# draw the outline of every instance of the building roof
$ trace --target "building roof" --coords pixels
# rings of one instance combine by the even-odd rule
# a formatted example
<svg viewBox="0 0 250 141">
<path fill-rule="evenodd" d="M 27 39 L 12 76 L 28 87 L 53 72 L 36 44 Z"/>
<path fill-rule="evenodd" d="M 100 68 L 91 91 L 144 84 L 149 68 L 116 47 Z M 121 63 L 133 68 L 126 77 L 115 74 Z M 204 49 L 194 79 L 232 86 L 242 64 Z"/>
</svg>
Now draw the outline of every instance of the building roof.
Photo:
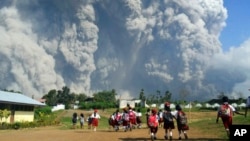
<svg viewBox="0 0 250 141">
<path fill-rule="evenodd" d="M 0 91 L 0 103 L 6 103 L 17 104 L 26 105 L 41 106 L 45 106 L 45 104 L 31 98 L 22 94 L 10 92 L 4 91 Z"/>
</svg>

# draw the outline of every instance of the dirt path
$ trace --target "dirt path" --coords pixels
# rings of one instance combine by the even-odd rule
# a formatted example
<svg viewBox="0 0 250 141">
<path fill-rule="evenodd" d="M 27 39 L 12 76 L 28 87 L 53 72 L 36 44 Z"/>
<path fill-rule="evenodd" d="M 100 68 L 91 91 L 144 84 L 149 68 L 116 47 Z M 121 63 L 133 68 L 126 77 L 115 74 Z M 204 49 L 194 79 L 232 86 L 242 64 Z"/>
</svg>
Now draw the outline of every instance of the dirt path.
<svg viewBox="0 0 250 141">
<path fill-rule="evenodd" d="M 144 128 L 145 129 L 134 129 L 133 131 L 129 131 L 125 132 L 120 130 L 121 131 L 115 132 L 110 129 L 98 130 L 95 132 L 91 130 L 87 129 L 73 129 L 63 130 L 59 128 L 61 127 L 44 127 L 40 128 L 29 129 L 13 130 L 4 130 L 0 131 L 0 140 L 3 141 L 84 141 L 138 141 L 149 141 L 149 134 L 148 129 Z M 222 141 L 222 139 L 220 139 L 213 137 L 200 134 L 196 129 L 193 129 L 188 131 L 189 140 L 191 141 L 195 140 L 196 141 L 213 141 L 218 140 Z M 157 140 L 164 140 L 164 129 L 160 128 L 157 135 Z M 174 139 L 172 140 L 177 140 L 178 138 L 178 134 L 175 129 L 173 135 Z"/>
</svg>

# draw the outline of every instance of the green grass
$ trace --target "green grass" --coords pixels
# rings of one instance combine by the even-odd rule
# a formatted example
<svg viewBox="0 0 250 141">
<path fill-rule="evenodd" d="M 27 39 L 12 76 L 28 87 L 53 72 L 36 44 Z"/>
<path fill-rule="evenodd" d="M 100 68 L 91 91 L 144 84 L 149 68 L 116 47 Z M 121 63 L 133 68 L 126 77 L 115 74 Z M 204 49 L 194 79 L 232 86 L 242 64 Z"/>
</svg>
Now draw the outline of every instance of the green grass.
<svg viewBox="0 0 250 141">
<path fill-rule="evenodd" d="M 216 111 L 211 111 L 205 114 L 203 113 L 205 112 L 197 112 L 203 115 L 202 116 L 199 120 L 189 123 L 189 126 L 192 128 L 190 129 L 191 131 L 193 127 L 194 128 L 198 129 L 201 133 L 201 134 L 205 134 L 210 136 L 213 137 L 224 139 L 228 139 L 227 135 L 226 133 L 222 122 L 220 118 L 218 124 L 216 124 Z M 246 125 L 244 124 L 250 123 L 250 117 L 245 118 L 245 116 L 235 114 L 233 117 L 233 125 L 236 124 L 241 124 Z M 209 113 L 213 113 L 214 114 L 209 114 Z M 244 111 L 240 112 L 243 113 L 243 112 Z"/>
<path fill-rule="evenodd" d="M 197 109 L 193 110 L 192 108 L 192 111 L 186 110 L 184 110 L 190 118 L 189 120 L 189 124 L 190 130 L 194 129 L 198 131 L 200 133 L 210 137 L 221 139 L 228 139 L 222 122 L 220 119 L 218 124 L 216 124 L 216 116 L 217 112 L 214 110 L 201 110 Z M 101 120 L 100 118 L 99 123 L 98 129 L 101 130 L 110 128 L 109 127 L 108 120 L 109 116 L 117 109 L 105 109 L 105 111 L 99 111 L 101 116 Z M 61 129 L 71 129 L 72 127 L 71 116 L 69 116 L 70 114 L 66 115 L 68 116 L 63 116 L 60 118 L 61 124 Z M 246 119 L 244 116 L 236 114 L 233 118 L 233 124 L 245 124 L 250 123 L 250 114 Z M 143 117 L 142 118 L 143 124 L 146 121 L 145 116 L 146 109 L 141 109 Z M 85 120 L 85 124 L 84 128 L 87 129 L 87 123 Z M 77 127 L 78 128 L 80 128 L 80 124 L 78 120 Z M 239 112 L 243 113 L 243 110 Z M 121 109 L 120 112 L 122 111 Z"/>
</svg>

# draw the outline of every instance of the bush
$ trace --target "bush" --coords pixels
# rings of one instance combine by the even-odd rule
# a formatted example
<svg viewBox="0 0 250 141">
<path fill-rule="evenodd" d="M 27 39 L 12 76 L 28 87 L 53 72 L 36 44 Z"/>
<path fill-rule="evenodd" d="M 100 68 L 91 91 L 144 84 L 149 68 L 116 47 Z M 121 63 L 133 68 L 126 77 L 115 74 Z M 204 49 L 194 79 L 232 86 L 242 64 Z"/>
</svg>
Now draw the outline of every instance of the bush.
<svg viewBox="0 0 250 141">
<path fill-rule="evenodd" d="M 15 122 L 12 126 L 13 129 L 19 129 L 21 125 L 21 123 L 19 122 Z"/>
<path fill-rule="evenodd" d="M 48 106 L 44 107 L 39 107 L 35 109 L 34 114 L 35 112 L 34 118 L 37 119 L 41 117 L 43 115 L 50 115 L 52 112 L 52 108 Z"/>
</svg>

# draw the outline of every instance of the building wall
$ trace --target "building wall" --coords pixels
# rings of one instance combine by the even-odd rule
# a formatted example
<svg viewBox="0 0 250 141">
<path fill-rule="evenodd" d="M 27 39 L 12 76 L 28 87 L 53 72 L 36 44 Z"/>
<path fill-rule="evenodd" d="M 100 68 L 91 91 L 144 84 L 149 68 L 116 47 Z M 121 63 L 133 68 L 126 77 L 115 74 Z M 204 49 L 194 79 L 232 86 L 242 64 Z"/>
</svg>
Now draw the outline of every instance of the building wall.
<svg viewBox="0 0 250 141">
<path fill-rule="evenodd" d="M 3 116 L 2 121 L 0 118 L 0 123 L 4 122 L 9 123 L 10 123 L 10 115 L 6 120 Z"/>
<path fill-rule="evenodd" d="M 32 111 L 15 111 L 14 120 L 14 122 L 33 122 L 34 118 L 34 112 Z"/>
<path fill-rule="evenodd" d="M 14 120 L 14 122 L 33 122 L 34 120 L 34 112 L 32 111 L 15 111 Z M 10 119 L 11 117 L 10 115 L 7 119 L 3 118 L 2 117 L 2 121 L 0 118 L 0 122 L 3 122 L 10 123 Z"/>
<path fill-rule="evenodd" d="M 128 104 L 133 108 L 135 107 L 135 101 L 133 100 L 120 100 L 119 107 L 121 109 L 127 107 L 127 103 Z"/>
</svg>

